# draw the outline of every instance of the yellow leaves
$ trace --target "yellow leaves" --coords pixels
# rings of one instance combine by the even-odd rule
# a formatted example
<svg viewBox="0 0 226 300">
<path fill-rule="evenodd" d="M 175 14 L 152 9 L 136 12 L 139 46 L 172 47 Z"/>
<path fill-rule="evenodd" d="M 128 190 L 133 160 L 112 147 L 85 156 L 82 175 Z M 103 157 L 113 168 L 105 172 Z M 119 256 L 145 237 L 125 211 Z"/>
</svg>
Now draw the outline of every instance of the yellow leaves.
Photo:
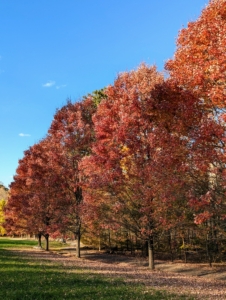
<svg viewBox="0 0 226 300">
<path fill-rule="evenodd" d="M 128 179 L 129 178 L 128 174 L 131 169 L 133 165 L 133 153 L 131 156 L 130 151 L 130 150 L 125 144 L 123 147 L 122 145 L 121 152 L 122 156 L 123 156 L 120 161 L 120 167 L 122 170 L 123 175 Z"/>
<path fill-rule="evenodd" d="M 121 151 L 123 154 L 128 153 L 129 149 L 126 145 L 124 145 L 121 150 Z"/>
<path fill-rule="evenodd" d="M 5 221 L 4 216 L 4 209 L 6 202 L 7 201 L 3 199 L 1 200 L 0 201 L 0 235 L 4 235 L 6 232 L 6 231 L 2 225 L 4 222 Z"/>
<path fill-rule="evenodd" d="M 128 169 L 127 162 L 127 158 L 125 157 L 123 158 L 122 158 L 120 162 L 120 166 L 125 177 L 128 178 L 128 174 L 127 173 Z"/>
</svg>

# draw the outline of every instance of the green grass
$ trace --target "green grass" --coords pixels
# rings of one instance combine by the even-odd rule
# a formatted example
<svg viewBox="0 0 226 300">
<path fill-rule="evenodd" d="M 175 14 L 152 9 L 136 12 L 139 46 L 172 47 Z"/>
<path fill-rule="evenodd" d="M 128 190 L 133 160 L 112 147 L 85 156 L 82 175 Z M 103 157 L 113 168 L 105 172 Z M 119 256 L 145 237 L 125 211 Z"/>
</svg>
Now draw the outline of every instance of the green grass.
<svg viewBox="0 0 226 300">
<path fill-rule="evenodd" d="M 0 238 L 0 249 L 5 248 L 19 248 L 28 247 L 37 246 L 37 240 L 24 240 L 18 239 L 4 238 Z"/>
<path fill-rule="evenodd" d="M 110 299 L 115 300 L 124 299 L 122 300 L 145 299 L 159 300 L 172 299 L 189 299 L 185 297 L 172 295 L 152 289 L 148 289 L 142 285 L 125 283 L 122 278 L 113 279 L 102 276 L 80 268 L 66 267 L 59 263 L 27 258 L 20 255 L 10 250 L 11 247 L 17 247 L 21 249 L 25 247 L 37 245 L 38 242 L 25 240 L 12 240 L 0 238 L 0 299 L 7 300 L 47 300 L 51 299 L 55 300 L 72 299 L 106 300 Z"/>
<path fill-rule="evenodd" d="M 5 238 L 1 238 L 0 236 L 0 249 L 19 248 L 29 247 L 33 247 L 38 246 L 38 242 L 37 240 L 29 239 Z M 50 250 L 58 249 L 62 247 L 63 245 L 65 248 L 65 244 L 59 243 L 61 242 L 51 241 L 51 239 L 49 244 Z M 42 241 L 42 247 L 45 248 L 45 243 L 46 242 Z"/>
</svg>

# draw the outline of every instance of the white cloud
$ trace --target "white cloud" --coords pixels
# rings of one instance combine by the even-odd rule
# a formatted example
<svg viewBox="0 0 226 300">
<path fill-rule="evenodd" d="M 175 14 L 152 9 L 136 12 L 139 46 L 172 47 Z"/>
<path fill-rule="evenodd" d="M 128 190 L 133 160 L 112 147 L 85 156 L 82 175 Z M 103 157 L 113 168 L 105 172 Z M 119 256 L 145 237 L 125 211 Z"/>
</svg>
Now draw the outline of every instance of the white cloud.
<svg viewBox="0 0 226 300">
<path fill-rule="evenodd" d="M 65 83 L 64 85 L 60 85 L 56 86 L 56 89 L 60 89 L 66 87 L 67 85 Z"/>
<path fill-rule="evenodd" d="M 30 134 L 20 133 L 19 132 L 19 136 L 22 137 L 27 137 L 32 136 Z"/>
<path fill-rule="evenodd" d="M 49 81 L 41 86 L 45 87 L 51 87 L 55 85 L 55 81 Z"/>
</svg>

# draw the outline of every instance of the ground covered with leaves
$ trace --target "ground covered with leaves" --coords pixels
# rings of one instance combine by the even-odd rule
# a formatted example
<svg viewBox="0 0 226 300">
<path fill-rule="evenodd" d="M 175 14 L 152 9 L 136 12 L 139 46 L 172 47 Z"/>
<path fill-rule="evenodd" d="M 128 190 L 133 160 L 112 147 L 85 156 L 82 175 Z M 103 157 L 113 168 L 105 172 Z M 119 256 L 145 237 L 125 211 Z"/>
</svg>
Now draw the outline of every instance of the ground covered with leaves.
<svg viewBox="0 0 226 300">
<path fill-rule="evenodd" d="M 148 269 L 146 260 L 141 258 L 137 258 L 119 255 L 108 254 L 99 252 L 83 250 L 81 259 L 76 258 L 74 248 L 66 248 L 56 251 L 47 252 L 34 248 L 30 249 L 11 249 L 10 251 L 22 258 L 28 258 L 35 262 L 39 262 L 43 269 L 50 267 L 48 265 L 51 261 L 58 265 L 58 268 L 63 268 L 67 271 L 64 280 L 68 275 L 70 280 L 70 275 L 76 276 L 79 270 L 84 277 L 83 280 L 97 286 L 96 293 L 100 289 L 100 299 L 121 299 L 176 299 L 175 293 L 181 299 L 226 299 L 226 268 L 222 265 L 214 266 L 211 268 L 205 265 L 174 263 L 157 261 L 156 270 L 152 271 Z M 113 285 L 126 282 L 130 286 L 134 284 L 136 288 L 130 292 L 133 293 L 123 298 L 123 294 L 125 294 L 125 290 L 120 290 L 118 285 L 118 293 L 113 296 L 108 295 L 106 285 L 107 287 L 110 281 Z M 86 288 L 88 294 L 83 296 L 78 293 L 76 297 L 80 297 L 83 299 L 96 299 L 91 296 L 93 292 L 88 288 L 89 284 Z M 98 277 L 99 283 L 91 280 L 97 275 L 102 277 Z M 69 291 L 65 290 L 65 297 L 61 299 L 71 299 L 66 296 Z M 101 294 L 101 290 L 106 291 L 106 295 Z M 74 284 L 78 285 L 74 276 Z M 170 294 L 168 296 L 162 291 L 165 291 Z M 54 266 L 53 275 L 57 268 Z M 155 294 L 157 290 L 160 294 Z M 53 298 L 44 298 L 48 300 Z M 49 280 L 47 276 L 45 280 Z M 23 299 L 30 299 L 29 297 Z"/>
</svg>

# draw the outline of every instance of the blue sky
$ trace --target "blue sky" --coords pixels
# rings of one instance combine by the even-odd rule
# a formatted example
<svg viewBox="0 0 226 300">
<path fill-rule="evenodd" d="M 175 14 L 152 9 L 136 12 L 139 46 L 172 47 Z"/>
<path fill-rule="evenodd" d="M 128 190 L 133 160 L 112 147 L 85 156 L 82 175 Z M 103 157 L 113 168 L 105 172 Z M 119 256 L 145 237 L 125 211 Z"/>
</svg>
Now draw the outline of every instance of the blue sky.
<svg viewBox="0 0 226 300">
<path fill-rule="evenodd" d="M 69 97 L 73 101 L 79 101 L 83 95 L 113 83 L 118 73 L 124 71 L 129 71 L 135 68 L 142 62 L 152 65 L 156 64 L 159 70 L 163 70 L 164 62 L 174 54 L 176 38 L 180 29 L 186 27 L 188 22 L 196 20 L 209 0 L 206 0 L 98 0 L 0 0 L 0 138 L 1 142 L 0 153 L 0 180 L 6 187 L 12 181 L 18 165 L 18 160 L 23 157 L 23 152 L 46 135 L 56 110 L 64 105 Z"/>
</svg>

